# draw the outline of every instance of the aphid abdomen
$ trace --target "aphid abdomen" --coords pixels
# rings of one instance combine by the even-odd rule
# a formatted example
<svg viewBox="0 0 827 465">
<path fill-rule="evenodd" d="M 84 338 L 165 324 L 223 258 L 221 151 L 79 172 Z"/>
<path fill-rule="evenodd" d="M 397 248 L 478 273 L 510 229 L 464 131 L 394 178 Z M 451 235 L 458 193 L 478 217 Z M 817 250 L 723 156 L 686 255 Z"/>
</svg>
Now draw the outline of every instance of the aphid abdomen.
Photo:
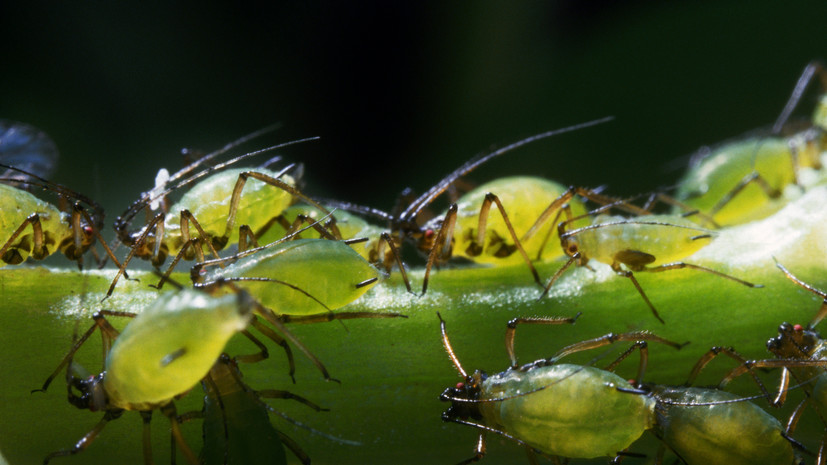
<svg viewBox="0 0 827 465">
<path fill-rule="evenodd" d="M 476 262 L 498 264 L 515 264 L 524 263 L 500 214 L 493 206 L 488 217 L 485 241 L 479 254 L 471 253 L 471 246 L 477 235 L 480 209 L 486 194 L 490 192 L 497 195 L 502 203 L 518 236 L 528 231 L 549 204 L 566 191 L 565 187 L 554 182 L 540 178 L 523 176 L 501 178 L 482 185 L 464 195 L 458 202 L 458 210 L 453 255 L 464 256 Z M 556 226 L 551 218 L 538 233 L 522 244 L 530 258 L 534 259 L 539 255 L 547 261 L 563 255 L 559 247 Z M 573 216 L 577 216 L 586 213 L 583 203 L 576 199 L 572 199 L 568 202 L 571 207 Z M 547 231 L 552 231 L 546 242 Z M 566 216 L 561 216 L 560 221 L 564 220 Z"/>
<path fill-rule="evenodd" d="M 170 212 L 165 219 L 166 239 L 174 244 L 170 248 L 170 254 L 177 252 L 183 244 L 181 238 L 180 223 L 182 210 L 189 210 L 207 233 L 214 237 L 219 237 L 224 234 L 231 203 L 232 194 L 240 173 L 251 170 L 247 168 L 235 168 L 217 173 L 196 184 L 176 203 L 170 208 Z M 253 231 L 257 231 L 274 217 L 278 215 L 293 202 L 292 195 L 276 187 L 253 178 L 248 178 L 241 195 L 234 227 L 229 236 L 229 244 L 238 243 L 238 226 L 248 225 Z M 262 169 L 253 170 L 274 177 L 276 173 Z M 285 183 L 293 185 L 293 179 L 286 175 L 281 178 Z M 199 235 L 194 227 L 190 226 L 191 237 Z"/>
<path fill-rule="evenodd" d="M 695 406 L 660 404 L 658 410 L 656 430 L 665 443 L 682 457 L 688 465 L 724 464 L 731 465 L 750 465 L 754 464 L 779 465 L 789 465 L 793 463 L 794 455 L 791 443 L 782 436 L 783 428 L 778 420 L 750 401 L 723 404 Z M 692 388 L 672 388 L 664 387 L 662 392 L 654 391 L 663 400 L 684 403 L 700 403 L 726 401 L 740 398 L 734 394 L 714 389 Z"/>
<path fill-rule="evenodd" d="M 43 201 L 26 191 L 4 184 L 0 184 L 0 239 L 0 248 L 26 220 L 30 215 L 37 213 L 40 218 L 41 227 L 45 237 L 44 244 L 49 255 L 57 249 L 57 243 L 64 238 L 71 236 L 71 229 L 65 220 L 65 216 L 60 210 L 50 203 Z M 6 251 L 6 257 L 0 257 L 0 267 L 5 266 L 6 262 L 2 258 L 10 259 L 12 263 L 24 261 L 32 252 L 33 243 L 32 230 L 31 226 L 27 226 L 12 244 L 12 248 Z"/>
<path fill-rule="evenodd" d="M 207 278 L 211 281 L 220 277 L 231 278 L 263 278 L 282 281 L 290 286 L 267 281 L 240 281 L 239 285 L 246 289 L 264 305 L 271 308 L 278 313 L 298 315 L 323 313 L 343 306 L 358 298 L 370 288 L 370 284 L 357 287 L 359 283 L 379 279 L 379 272 L 348 245 L 340 241 L 317 239 L 302 239 L 282 243 L 244 258 L 222 270 L 217 268 L 214 276 Z M 320 305 L 314 298 L 326 305 L 327 309 Z M 300 291 L 289 286 L 298 287 Z"/>
<path fill-rule="evenodd" d="M 561 364 L 534 368 L 526 371 L 510 370 L 488 378 L 482 383 L 482 397 L 488 399 L 511 397 L 505 400 L 482 403 L 480 408 L 488 424 L 497 425 L 505 432 L 548 454 L 576 458 L 588 458 L 614 456 L 637 439 L 653 422 L 654 400 L 644 396 L 633 396 L 617 391 L 616 387 L 631 387 L 629 383 L 614 373 L 587 366 Z"/>
<path fill-rule="evenodd" d="M 136 317 L 116 339 L 106 359 L 105 388 L 111 405 L 121 408 L 143 410 L 153 408 L 192 388 L 206 375 L 230 338 L 247 326 L 251 314 L 249 309 L 239 306 L 239 296 L 235 294 L 215 298 L 197 290 L 184 290 L 163 295 Z"/>
<path fill-rule="evenodd" d="M 582 252 L 588 257 L 607 264 L 615 262 L 617 253 L 628 251 L 640 252 L 654 256 L 655 260 L 644 265 L 653 266 L 679 261 L 704 247 L 712 239 L 707 236 L 708 232 L 687 219 L 672 215 L 650 215 L 631 219 L 612 216 L 601 216 L 595 219 L 594 225 L 606 224 L 605 226 L 584 230 L 575 234 Z"/>
</svg>

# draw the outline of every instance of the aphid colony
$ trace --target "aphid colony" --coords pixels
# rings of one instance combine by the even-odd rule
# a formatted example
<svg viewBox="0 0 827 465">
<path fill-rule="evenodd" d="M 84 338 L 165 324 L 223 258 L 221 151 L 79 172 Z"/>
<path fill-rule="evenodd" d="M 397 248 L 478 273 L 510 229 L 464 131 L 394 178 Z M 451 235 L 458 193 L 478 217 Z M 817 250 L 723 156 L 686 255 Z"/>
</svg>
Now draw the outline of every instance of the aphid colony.
<svg viewBox="0 0 827 465">
<path fill-rule="evenodd" d="M 3 265 L 19 265 L 29 257 L 38 261 L 59 250 L 82 269 L 87 251 L 104 265 L 94 246 L 99 243 L 116 269 L 106 296 L 115 295 L 134 258 L 146 259 L 156 268 L 158 299 L 139 312 L 107 307 L 107 301 L 43 385 L 43 392 L 65 368 L 71 405 L 104 413 L 99 422 L 70 449 L 44 452 L 44 463 L 91 448 L 106 424 L 131 409 L 141 412 L 145 463 L 154 462 L 149 431 L 151 412 L 158 410 L 169 419 L 173 446 L 188 463 L 252 463 L 245 449 L 275 442 L 270 460 L 283 463 L 285 446 L 304 464 L 313 456 L 269 421 L 271 411 L 295 424 L 263 399 L 294 399 L 318 411 L 325 409 L 296 394 L 271 389 L 257 390 L 242 381 L 243 364 L 268 359 L 267 338 L 286 352 L 286 374 L 295 383 L 294 348 L 310 361 L 325 380 L 335 381 L 335 371 L 289 330 L 289 325 L 337 320 L 409 317 L 398 313 L 346 309 L 396 267 L 409 293 L 414 293 L 402 254 L 408 241 L 422 254 L 422 294 L 426 294 L 433 270 L 458 256 L 484 267 L 524 266 L 527 286 L 536 283 L 536 298 L 554 302 L 553 289 L 572 265 L 592 269 L 595 261 L 630 281 L 658 322 L 668 325 L 634 274 L 689 269 L 716 276 L 734 292 L 759 292 L 760 285 L 726 272 L 692 262 L 691 256 L 715 240 L 719 228 L 764 217 L 779 209 L 789 196 L 825 179 L 821 163 L 827 104 L 823 98 L 809 128 L 785 135 L 785 123 L 809 81 L 822 68 L 809 65 L 784 112 L 769 133 L 721 146 L 693 165 L 674 196 L 656 192 L 645 202 L 612 196 L 601 188 L 566 186 L 534 176 L 493 179 L 457 197 L 455 183 L 482 164 L 535 141 L 608 122 L 605 118 L 545 132 L 470 159 L 417 198 L 402 198 L 394 213 L 337 200 L 320 200 L 300 190 L 301 169 L 292 163 L 276 169 L 280 156 L 261 162 L 263 155 L 315 140 L 310 137 L 234 156 L 237 147 L 274 129 L 264 128 L 201 157 L 171 175 L 162 171 L 151 188 L 115 220 L 116 247 L 103 240 L 103 209 L 88 197 L 44 178 L 57 160 L 57 149 L 44 133 L 25 124 L 3 121 L 0 127 L 1 199 L 0 259 Z M 459 463 L 478 462 L 486 453 L 485 435 L 494 433 L 525 447 L 531 463 L 544 456 L 554 461 L 603 457 L 632 461 L 653 451 L 635 451 L 634 442 L 648 431 L 663 442 L 655 460 L 660 464 L 667 450 L 683 463 L 796 463 L 809 454 L 826 464 L 825 443 L 814 453 L 793 438 L 802 404 L 785 427 L 751 400 L 779 405 L 799 386 L 821 418 L 826 418 L 822 342 L 814 328 L 827 312 L 827 296 L 778 265 L 788 278 L 826 301 L 807 329 L 783 323 L 768 348 L 778 358 L 748 362 L 732 349 L 715 347 L 696 364 L 685 387 L 655 384 L 646 379 L 649 341 L 680 350 L 688 341 L 671 341 L 644 330 L 611 334 L 566 346 L 550 357 L 520 367 L 513 348 L 517 324 L 571 324 L 579 317 L 524 317 L 509 322 L 505 340 L 511 367 L 494 375 L 465 372 L 449 340 L 445 320 L 439 315 L 443 345 L 463 381 L 443 392 L 439 399 L 450 404 L 442 419 L 476 428 L 480 434 L 473 456 Z M 605 369 L 559 361 L 569 355 L 623 341 L 634 344 Z M 720 352 L 739 362 L 717 388 L 689 387 L 694 377 Z M 96 330 L 101 333 L 105 357 L 100 375 L 86 376 L 73 357 Z M 203 411 L 178 413 L 174 401 L 200 383 L 206 392 Z M 204 448 L 200 455 L 181 435 L 182 422 L 204 418 Z M 747 399 L 723 390 L 726 384 L 744 374 L 754 379 L 760 393 Z M 612 371 L 637 348 L 641 356 L 636 378 L 628 382 Z M 774 398 L 754 371 L 781 368 L 781 387 Z M 226 354 L 229 339 L 239 333 L 259 349 L 255 354 Z M 441 214 L 422 221 L 421 214 L 445 192 L 456 196 Z M 178 283 L 182 262 L 189 262 L 191 287 Z M 129 318 L 124 330 L 116 330 L 107 317 Z M 655 210 L 657 200 L 674 207 L 670 213 Z"/>
</svg>

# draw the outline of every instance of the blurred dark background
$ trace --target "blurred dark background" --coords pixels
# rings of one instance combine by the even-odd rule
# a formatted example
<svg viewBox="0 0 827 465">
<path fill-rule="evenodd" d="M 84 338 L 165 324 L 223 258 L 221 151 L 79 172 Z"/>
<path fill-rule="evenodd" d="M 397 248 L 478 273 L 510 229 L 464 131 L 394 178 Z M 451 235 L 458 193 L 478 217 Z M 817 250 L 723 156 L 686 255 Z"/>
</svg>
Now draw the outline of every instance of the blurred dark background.
<svg viewBox="0 0 827 465">
<path fill-rule="evenodd" d="M 281 122 L 284 127 L 259 145 L 313 135 L 323 136 L 321 142 L 289 149 L 288 156 L 305 163 L 309 192 L 389 209 L 401 188 L 410 186 L 421 192 L 475 153 L 543 131 L 607 115 L 617 116 L 613 123 L 536 144 L 492 162 L 473 176 L 478 182 L 507 174 L 539 174 L 570 185 L 608 185 L 615 194 L 631 194 L 675 183 L 693 150 L 772 122 L 782 108 L 802 68 L 812 59 L 826 57 L 827 3 L 819 1 L 784 3 L 772 1 L 566 1 L 509 3 L 485 2 L 417 5 L 398 2 L 282 2 L 261 10 L 235 1 L 185 5 L 108 3 L 54 3 L 4 2 L 0 6 L 0 35 L 3 45 L 0 79 L 0 117 L 37 125 L 55 139 L 62 153 L 54 179 L 102 201 L 110 223 L 139 193 L 151 187 L 158 167 L 179 168 L 182 146 L 209 150 L 270 123 Z M 806 118 L 813 105 L 810 98 L 797 114 Z"/>
</svg>

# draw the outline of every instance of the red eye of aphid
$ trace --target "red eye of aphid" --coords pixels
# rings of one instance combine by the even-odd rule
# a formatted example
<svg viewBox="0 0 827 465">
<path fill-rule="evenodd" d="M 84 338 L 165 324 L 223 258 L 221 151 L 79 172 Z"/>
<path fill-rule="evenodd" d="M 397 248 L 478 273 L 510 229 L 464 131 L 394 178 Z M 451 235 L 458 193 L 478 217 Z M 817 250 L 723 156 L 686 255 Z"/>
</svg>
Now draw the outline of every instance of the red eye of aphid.
<svg viewBox="0 0 827 465">
<path fill-rule="evenodd" d="M 796 331 L 801 331 L 803 330 L 803 326 L 799 324 L 797 324 L 793 326 L 793 329 Z"/>
<path fill-rule="evenodd" d="M 628 379 L 630 380 L 627 380 L 629 384 L 634 385 L 636 385 L 636 380 L 632 379 Z"/>
<path fill-rule="evenodd" d="M 463 382 L 459 382 L 456 384 L 456 388 L 460 390 L 464 389 L 465 388 L 465 384 Z"/>
<path fill-rule="evenodd" d="M 434 230 L 432 229 L 427 229 L 426 231 L 425 229 L 424 235 L 426 238 L 430 238 L 433 237 L 434 233 Z"/>
<path fill-rule="evenodd" d="M 92 234 L 93 230 L 92 227 L 88 226 L 84 226 L 86 227 L 83 227 L 83 231 L 88 234 Z"/>
</svg>

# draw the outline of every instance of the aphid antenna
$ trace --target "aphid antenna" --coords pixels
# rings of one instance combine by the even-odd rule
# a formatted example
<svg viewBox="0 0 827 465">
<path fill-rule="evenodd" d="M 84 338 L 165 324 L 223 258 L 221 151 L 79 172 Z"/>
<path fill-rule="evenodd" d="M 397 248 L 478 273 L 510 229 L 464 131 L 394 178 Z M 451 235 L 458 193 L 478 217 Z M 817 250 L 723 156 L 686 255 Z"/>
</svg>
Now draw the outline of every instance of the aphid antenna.
<svg viewBox="0 0 827 465">
<path fill-rule="evenodd" d="M 821 80 L 822 88 L 827 89 L 827 75 L 823 63 L 817 60 L 814 60 L 807 64 L 799 78 L 784 108 L 772 127 L 772 134 L 779 134 L 801 99 L 812 79 L 817 74 Z"/>
<path fill-rule="evenodd" d="M 399 221 L 406 221 L 416 217 L 425 207 L 433 202 L 437 197 L 443 193 L 460 177 L 469 173 L 482 164 L 494 158 L 536 141 L 550 137 L 602 124 L 613 120 L 614 116 L 606 117 L 562 128 L 552 130 L 529 137 L 508 145 L 492 152 L 479 154 L 450 173 L 426 192 L 410 204 L 399 216 Z"/>
<path fill-rule="evenodd" d="M 453 417 L 447 416 L 443 413 L 442 419 L 447 422 L 451 422 L 469 426 L 476 428 L 485 432 L 489 432 L 497 434 L 520 445 L 530 448 L 536 453 L 538 452 L 534 448 L 523 441 L 503 431 L 481 424 Z"/>
<path fill-rule="evenodd" d="M 773 260 L 775 261 L 776 265 L 789 279 L 803 288 L 822 298 L 823 302 L 815 317 L 810 322 L 807 327 L 807 329 L 811 330 L 822 321 L 822 320 L 827 314 L 827 293 L 806 283 L 794 275 L 773 256 Z"/>
<path fill-rule="evenodd" d="M 18 168 L 0 163 L 0 168 L 2 168 L 23 174 L 32 178 L 34 180 L 28 180 L 0 178 L 0 182 L 5 181 L 16 182 L 42 188 L 87 204 L 98 213 L 104 211 L 99 204 L 90 198 L 67 187 L 50 181 Z"/>
<path fill-rule="evenodd" d="M 295 426 L 306 430 L 312 434 L 341 444 L 353 446 L 359 446 L 364 445 L 360 442 L 346 439 L 331 435 L 318 430 L 294 419 L 264 402 L 260 400 L 258 401 L 270 412 L 279 416 Z"/>
<path fill-rule="evenodd" d="M 561 236 L 565 235 L 566 237 L 573 236 L 586 231 L 613 226 L 620 226 L 632 224 L 639 225 L 644 225 L 665 226 L 702 232 L 703 235 L 693 236 L 693 239 L 712 237 L 717 234 L 715 231 L 702 228 L 655 221 L 624 220 L 624 221 L 611 222 L 595 224 L 564 232 Z M 571 220 L 568 220 L 560 224 L 568 223 Z"/>
<path fill-rule="evenodd" d="M 331 199 L 320 199 L 320 203 L 332 206 L 339 209 L 365 216 L 371 217 L 384 222 L 391 223 L 395 222 L 395 217 L 391 214 L 382 210 L 372 207 Z"/>
<path fill-rule="evenodd" d="M 128 225 L 137 214 L 148 205 L 157 200 L 165 197 L 173 191 L 191 184 L 204 177 L 224 168 L 247 158 L 271 151 L 305 142 L 319 140 L 320 136 L 314 136 L 279 144 L 243 154 L 225 162 L 212 166 L 207 167 L 187 178 L 181 180 L 165 190 L 161 191 L 155 191 L 153 190 L 143 193 L 141 197 L 133 203 L 125 213 L 116 219 L 115 226 L 116 229 L 121 229 Z M 227 151 L 221 152 L 207 155 L 200 160 L 180 170 L 171 176 L 167 181 L 167 185 L 187 175 L 197 167 L 203 159 L 212 156 L 216 156 Z"/>
<path fill-rule="evenodd" d="M 276 130 L 281 127 L 281 123 L 274 123 L 230 142 L 221 148 L 206 155 L 191 163 L 174 174 L 170 176 L 168 182 L 173 182 L 189 173 L 208 161 L 233 149 L 249 141 Z"/>
</svg>

